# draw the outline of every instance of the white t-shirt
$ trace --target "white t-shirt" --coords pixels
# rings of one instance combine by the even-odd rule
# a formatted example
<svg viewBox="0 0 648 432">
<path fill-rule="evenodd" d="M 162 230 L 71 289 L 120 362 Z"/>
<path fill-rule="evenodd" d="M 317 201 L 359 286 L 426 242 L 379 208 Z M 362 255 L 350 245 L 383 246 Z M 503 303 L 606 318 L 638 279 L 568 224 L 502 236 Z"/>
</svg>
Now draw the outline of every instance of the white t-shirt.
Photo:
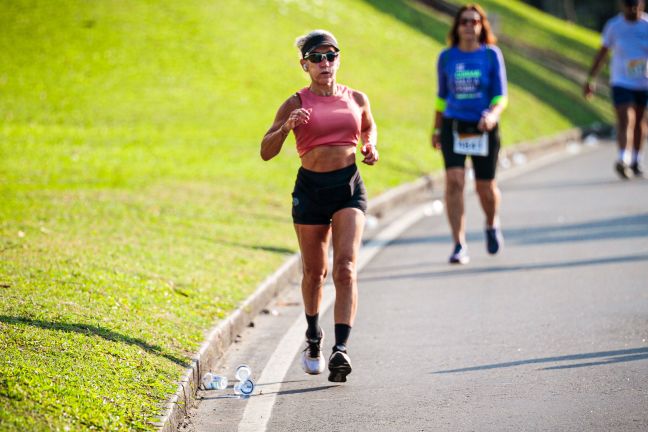
<svg viewBox="0 0 648 432">
<path fill-rule="evenodd" d="M 611 85 L 636 90 L 648 90 L 648 14 L 643 13 L 637 21 L 627 21 L 622 13 L 607 21 L 602 34 L 602 45 L 612 50 L 611 69 Z"/>
</svg>

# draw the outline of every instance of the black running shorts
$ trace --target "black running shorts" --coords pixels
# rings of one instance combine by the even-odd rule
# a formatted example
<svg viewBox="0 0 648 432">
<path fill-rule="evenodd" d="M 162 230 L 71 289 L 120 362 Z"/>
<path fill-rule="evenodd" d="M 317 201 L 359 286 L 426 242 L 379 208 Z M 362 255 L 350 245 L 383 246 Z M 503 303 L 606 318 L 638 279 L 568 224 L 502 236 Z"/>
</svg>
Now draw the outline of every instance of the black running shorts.
<svg viewBox="0 0 648 432">
<path fill-rule="evenodd" d="M 311 171 L 301 167 L 298 172 L 292 196 L 293 200 L 292 215 L 294 224 L 321 225 L 329 225 L 334 213 L 345 208 L 357 208 L 364 212 L 367 208 L 367 193 L 357 165 L 353 164 L 347 167 L 337 170 L 323 173 Z"/>
<path fill-rule="evenodd" d="M 479 133 L 477 126 L 478 122 L 468 122 L 444 117 L 441 130 L 441 146 L 446 170 L 449 168 L 459 167 L 464 168 L 465 164 L 466 155 L 455 153 L 454 146 L 453 126 L 460 133 Z M 496 169 L 500 144 L 499 128 L 497 126 L 488 133 L 488 156 L 482 156 L 470 155 L 476 179 L 483 180 L 494 180 Z"/>
</svg>

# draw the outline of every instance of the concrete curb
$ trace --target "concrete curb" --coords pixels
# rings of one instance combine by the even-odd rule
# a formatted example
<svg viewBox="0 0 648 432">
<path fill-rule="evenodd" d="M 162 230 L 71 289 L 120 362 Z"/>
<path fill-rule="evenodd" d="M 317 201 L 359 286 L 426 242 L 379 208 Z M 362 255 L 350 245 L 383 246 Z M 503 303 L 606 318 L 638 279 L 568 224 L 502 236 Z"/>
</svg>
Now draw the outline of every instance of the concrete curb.
<svg viewBox="0 0 648 432">
<path fill-rule="evenodd" d="M 224 321 L 211 330 L 206 340 L 191 361 L 191 366 L 184 371 L 175 394 L 165 404 L 164 412 L 154 424 L 157 430 L 163 432 L 176 432 L 183 420 L 187 416 L 188 410 L 196 401 L 196 395 L 203 373 L 209 371 L 235 340 L 238 335 L 270 301 L 290 285 L 299 282 L 301 273 L 301 262 L 299 254 L 294 254 L 275 272 L 260 284 L 254 293 Z M 369 202 L 368 214 L 382 220 L 397 208 L 423 202 L 439 194 L 443 189 L 443 173 L 432 176 L 425 176 L 414 181 L 387 191 Z M 579 141 L 586 132 L 600 130 L 593 126 L 589 128 L 574 128 L 552 136 L 520 144 L 510 148 L 502 149 L 500 154 L 506 157 L 520 153 L 530 160 L 548 153 L 564 149 L 570 142 Z"/>
</svg>

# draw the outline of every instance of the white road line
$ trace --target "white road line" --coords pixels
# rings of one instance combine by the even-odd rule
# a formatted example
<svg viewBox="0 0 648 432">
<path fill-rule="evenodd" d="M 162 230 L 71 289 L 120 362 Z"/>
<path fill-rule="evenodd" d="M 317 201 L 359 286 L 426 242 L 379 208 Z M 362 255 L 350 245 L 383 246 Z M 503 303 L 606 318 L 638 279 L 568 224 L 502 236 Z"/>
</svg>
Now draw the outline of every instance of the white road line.
<svg viewBox="0 0 648 432">
<path fill-rule="evenodd" d="M 263 394 L 255 394 L 248 400 L 241 420 L 238 426 L 238 432 L 252 432 L 265 431 L 270 418 L 277 394 L 281 388 L 281 383 L 284 379 L 295 357 L 304 343 L 304 317 L 300 314 L 279 343 L 262 372 L 257 382 L 263 384 Z M 421 204 L 404 215 L 381 231 L 375 238 L 363 245 L 358 258 L 357 269 L 358 273 L 390 242 L 396 238 L 404 231 L 424 217 L 424 208 L 426 204 Z M 571 157 L 575 153 L 557 152 L 539 158 L 521 167 L 516 167 L 502 172 L 501 178 L 508 179 L 529 171 L 534 170 L 563 158 Z M 334 301 L 334 287 L 330 284 L 325 284 L 320 315 L 324 315 Z"/>
</svg>

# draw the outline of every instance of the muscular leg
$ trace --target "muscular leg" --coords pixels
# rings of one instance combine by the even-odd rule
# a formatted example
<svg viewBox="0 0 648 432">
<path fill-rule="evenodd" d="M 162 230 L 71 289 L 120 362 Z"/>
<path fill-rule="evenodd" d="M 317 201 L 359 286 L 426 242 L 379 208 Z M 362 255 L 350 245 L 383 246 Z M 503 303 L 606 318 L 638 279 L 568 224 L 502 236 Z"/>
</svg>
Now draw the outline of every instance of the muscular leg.
<svg viewBox="0 0 648 432">
<path fill-rule="evenodd" d="M 486 226 L 490 228 L 495 226 L 496 219 L 498 212 L 501 199 L 501 194 L 499 189 L 495 180 L 482 180 L 476 179 L 476 188 L 480 201 L 481 205 L 486 217 Z"/>
<path fill-rule="evenodd" d="M 465 168 L 453 167 L 446 170 L 446 176 L 445 195 L 447 215 L 454 242 L 464 244 L 466 243 L 465 234 L 464 194 L 465 176 Z"/>
<path fill-rule="evenodd" d="M 334 213 L 332 226 L 333 236 L 333 276 L 336 292 L 334 311 L 334 320 L 336 324 L 346 324 L 352 328 L 357 308 L 357 273 L 356 266 L 364 225 L 365 216 L 359 209 L 351 208 L 346 208 Z"/>
<path fill-rule="evenodd" d="M 303 275 L 301 287 L 305 310 L 306 315 L 315 315 L 319 312 L 322 296 L 322 290 L 328 269 L 327 253 L 331 230 L 329 225 L 310 225 L 294 224 L 300 248 L 303 268 Z"/>
</svg>

